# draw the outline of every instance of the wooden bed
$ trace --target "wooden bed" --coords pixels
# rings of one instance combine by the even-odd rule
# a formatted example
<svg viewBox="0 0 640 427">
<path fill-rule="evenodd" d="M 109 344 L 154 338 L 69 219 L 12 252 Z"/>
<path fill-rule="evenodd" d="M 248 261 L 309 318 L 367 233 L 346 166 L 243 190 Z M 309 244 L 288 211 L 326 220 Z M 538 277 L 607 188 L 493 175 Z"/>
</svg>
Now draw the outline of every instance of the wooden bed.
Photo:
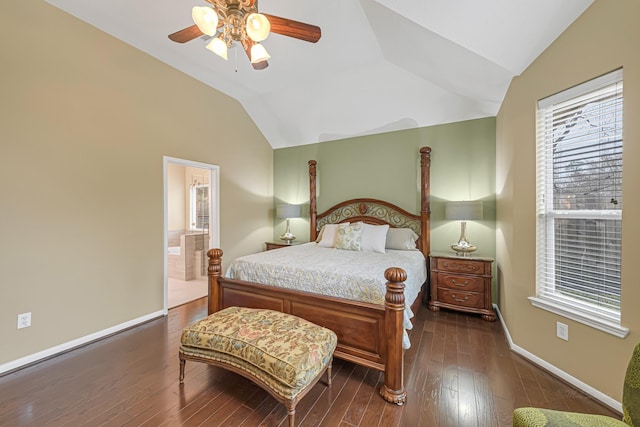
<svg viewBox="0 0 640 427">
<path fill-rule="evenodd" d="M 404 311 L 405 307 L 404 285 L 407 275 L 402 268 L 388 268 L 384 274 L 386 282 L 385 305 L 380 305 L 360 302 L 281 288 L 223 277 L 221 269 L 222 249 L 208 250 L 209 263 L 208 270 L 209 281 L 208 308 L 209 314 L 230 306 L 239 306 L 271 309 L 292 314 L 333 330 L 338 335 L 338 345 L 334 356 L 384 372 L 384 382 L 380 389 L 381 396 L 390 403 L 403 404 L 407 398 L 403 380 L 403 363 L 404 351 L 402 345 Z M 417 242 L 418 249 L 422 252 L 428 265 L 430 242 L 430 147 L 424 147 L 420 149 L 421 179 L 421 194 L 420 215 L 412 214 L 390 203 L 374 199 L 355 199 L 344 201 L 318 215 L 316 201 L 316 160 L 309 161 L 310 196 L 310 241 L 315 240 L 323 224 L 361 221 L 372 224 L 388 224 L 392 227 L 405 227 L 413 229 L 420 237 Z M 416 300 L 409 302 L 415 314 L 422 301 L 421 293 Z"/>
</svg>

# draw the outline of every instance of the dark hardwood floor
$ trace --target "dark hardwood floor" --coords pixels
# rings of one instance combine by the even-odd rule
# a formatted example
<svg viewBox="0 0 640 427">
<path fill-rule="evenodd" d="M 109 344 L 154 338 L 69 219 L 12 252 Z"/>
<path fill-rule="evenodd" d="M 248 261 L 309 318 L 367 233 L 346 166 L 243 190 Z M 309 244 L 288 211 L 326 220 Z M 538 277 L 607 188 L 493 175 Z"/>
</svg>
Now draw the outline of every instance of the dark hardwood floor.
<svg viewBox="0 0 640 427">
<path fill-rule="evenodd" d="M 238 375 L 199 363 L 187 362 L 185 384 L 181 387 L 178 382 L 179 364 L 177 354 L 181 329 L 206 315 L 205 298 L 170 310 L 168 316 L 23 369 L 0 377 L 0 426 L 286 426 L 286 409 L 264 391 Z M 331 389 L 321 382 L 297 405 L 297 421 L 300 426 L 480 426 L 510 426 L 512 409 L 521 406 L 537 406 L 615 416 L 620 416 L 509 351 L 500 322 L 489 323 L 477 316 L 445 311 L 434 313 L 423 306 L 419 311 L 414 329 L 411 334 L 412 347 L 405 355 L 405 381 L 408 391 L 407 403 L 402 407 L 386 403 L 376 393 L 381 381 L 381 373 L 339 360 L 335 361 Z"/>
</svg>

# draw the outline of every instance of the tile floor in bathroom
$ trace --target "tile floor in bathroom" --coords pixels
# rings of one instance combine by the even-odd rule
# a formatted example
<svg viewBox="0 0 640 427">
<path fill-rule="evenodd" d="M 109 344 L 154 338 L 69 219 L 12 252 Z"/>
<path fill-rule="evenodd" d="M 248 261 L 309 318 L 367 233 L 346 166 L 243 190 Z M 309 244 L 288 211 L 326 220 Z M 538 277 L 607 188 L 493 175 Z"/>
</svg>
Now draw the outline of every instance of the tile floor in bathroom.
<svg viewBox="0 0 640 427">
<path fill-rule="evenodd" d="M 207 285 L 208 278 L 205 276 L 197 279 L 186 281 L 170 278 L 168 278 L 168 309 L 181 305 L 199 298 L 207 296 L 208 291 L 207 289 L 208 283 Z"/>
</svg>

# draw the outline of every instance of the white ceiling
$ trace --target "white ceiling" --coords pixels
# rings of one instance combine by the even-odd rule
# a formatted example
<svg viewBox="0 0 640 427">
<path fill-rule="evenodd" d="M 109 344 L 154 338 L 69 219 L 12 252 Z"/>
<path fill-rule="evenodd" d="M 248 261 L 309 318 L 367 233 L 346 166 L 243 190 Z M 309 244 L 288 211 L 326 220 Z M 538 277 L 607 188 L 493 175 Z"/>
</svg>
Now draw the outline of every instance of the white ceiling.
<svg viewBox="0 0 640 427">
<path fill-rule="evenodd" d="M 263 44 L 270 54 L 269 67 L 260 71 L 253 70 L 244 52 L 239 48 L 230 49 L 228 62 L 205 50 L 205 40 L 198 38 L 182 45 L 171 41 L 166 36 L 191 24 L 191 6 L 208 4 L 203 0 L 107 0 L 46 0 L 54 5 L 216 89 L 238 100 L 273 147 L 279 148 L 492 116 L 496 115 L 512 77 L 518 75 L 591 4 L 593 0 L 261 0 L 259 11 L 320 26 L 323 35 L 316 45 L 273 33 Z"/>
</svg>

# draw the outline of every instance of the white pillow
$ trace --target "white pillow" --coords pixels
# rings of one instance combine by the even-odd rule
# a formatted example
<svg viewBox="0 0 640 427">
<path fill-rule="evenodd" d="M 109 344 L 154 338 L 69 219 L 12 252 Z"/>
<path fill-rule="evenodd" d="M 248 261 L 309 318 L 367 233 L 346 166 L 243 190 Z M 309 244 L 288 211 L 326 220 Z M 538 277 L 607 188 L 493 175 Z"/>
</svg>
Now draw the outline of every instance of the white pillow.
<svg viewBox="0 0 640 427">
<path fill-rule="evenodd" d="M 389 224 L 381 225 L 374 225 L 363 223 L 363 228 L 361 242 L 361 251 L 366 251 L 380 253 L 385 253 L 385 249 L 387 234 L 389 228 Z"/>
<path fill-rule="evenodd" d="M 361 245 L 361 240 L 363 227 L 363 223 L 359 222 L 354 224 L 341 224 L 337 227 L 335 248 L 339 249 L 356 251 L 360 251 Z"/>
<path fill-rule="evenodd" d="M 416 249 L 416 241 L 419 236 L 412 230 L 408 228 L 390 228 L 387 233 L 386 240 L 386 249 L 407 250 L 412 250 Z"/>
<path fill-rule="evenodd" d="M 335 247 L 337 231 L 338 224 L 327 224 L 322 227 L 320 234 L 320 238 L 319 236 L 318 246 L 323 247 L 327 247 L 331 248 Z M 350 223 L 343 223 L 348 225 Z"/>
</svg>

